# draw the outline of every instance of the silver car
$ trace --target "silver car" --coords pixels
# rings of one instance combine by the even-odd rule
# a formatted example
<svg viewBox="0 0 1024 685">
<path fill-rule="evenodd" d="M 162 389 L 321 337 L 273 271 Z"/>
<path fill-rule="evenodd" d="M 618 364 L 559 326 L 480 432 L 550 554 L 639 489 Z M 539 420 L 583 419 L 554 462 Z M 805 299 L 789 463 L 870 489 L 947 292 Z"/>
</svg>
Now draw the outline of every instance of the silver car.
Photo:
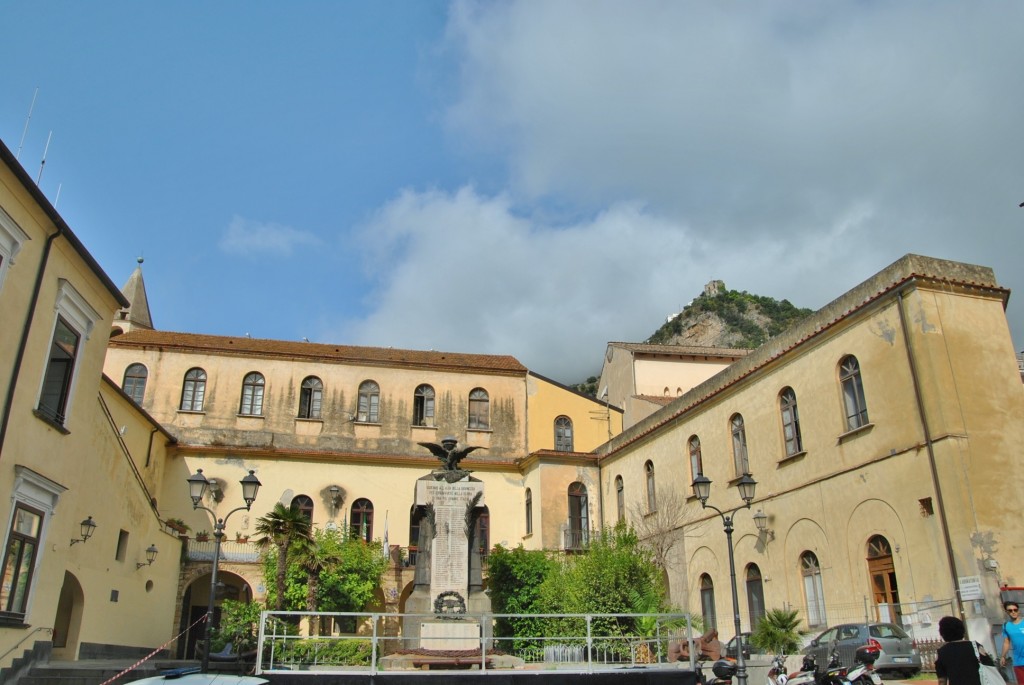
<svg viewBox="0 0 1024 685">
<path fill-rule="evenodd" d="M 856 648 L 874 641 L 881 651 L 873 668 L 881 674 L 890 674 L 911 677 L 920 672 L 922 665 L 921 656 L 914 646 L 913 641 L 901 627 L 891 623 L 857 623 L 841 624 L 826 630 L 812 640 L 802 653 L 813 655 L 819 667 L 824 667 L 828 662 L 832 649 L 839 648 L 840 663 L 847 668 L 852 667 Z"/>
</svg>

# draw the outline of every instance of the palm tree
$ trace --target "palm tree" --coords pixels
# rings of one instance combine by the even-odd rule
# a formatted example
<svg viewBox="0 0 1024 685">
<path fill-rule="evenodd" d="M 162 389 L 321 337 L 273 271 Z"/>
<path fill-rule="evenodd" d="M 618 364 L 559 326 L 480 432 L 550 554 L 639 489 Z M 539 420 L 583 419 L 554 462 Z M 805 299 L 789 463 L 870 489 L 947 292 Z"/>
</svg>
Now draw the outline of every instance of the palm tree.
<svg viewBox="0 0 1024 685">
<path fill-rule="evenodd" d="M 277 549 L 276 590 L 276 610 L 281 611 L 284 605 L 285 583 L 289 550 L 294 542 L 308 543 L 312 538 L 310 520 L 296 508 L 289 507 L 279 502 L 274 505 L 273 510 L 257 520 L 255 530 L 257 534 L 263 536 L 256 541 L 263 549 L 273 545 Z"/>
<path fill-rule="evenodd" d="M 296 560 L 307 576 L 307 611 L 316 612 L 319 607 L 319 581 L 322 574 L 335 568 L 341 563 L 342 557 L 339 550 L 330 548 L 314 540 L 296 546 L 293 550 Z M 311 615 L 309 630 L 310 635 L 316 635 L 318 630 L 319 616 Z"/>
</svg>

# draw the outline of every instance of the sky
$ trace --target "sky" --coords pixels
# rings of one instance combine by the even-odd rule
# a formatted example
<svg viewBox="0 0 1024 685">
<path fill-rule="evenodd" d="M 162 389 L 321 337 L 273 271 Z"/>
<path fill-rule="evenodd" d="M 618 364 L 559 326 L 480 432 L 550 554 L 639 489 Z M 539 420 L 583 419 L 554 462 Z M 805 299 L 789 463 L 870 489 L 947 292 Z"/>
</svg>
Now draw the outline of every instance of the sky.
<svg viewBox="0 0 1024 685">
<path fill-rule="evenodd" d="M 727 3 L 646 0 L 418 1 L 26 2 L 0 0 L 0 137 L 35 179 L 47 152 L 39 186 L 115 283 L 124 285 L 141 256 L 154 325 L 160 330 L 512 356 L 537 373 L 567 384 L 599 374 L 607 341 L 643 341 L 715 278 L 739 289 L 817 309 L 909 252 L 989 266 L 1012 294 L 1007 314 L 1016 348 L 1024 346 L 1024 207 L 1024 2 L 937 0 Z"/>
</svg>

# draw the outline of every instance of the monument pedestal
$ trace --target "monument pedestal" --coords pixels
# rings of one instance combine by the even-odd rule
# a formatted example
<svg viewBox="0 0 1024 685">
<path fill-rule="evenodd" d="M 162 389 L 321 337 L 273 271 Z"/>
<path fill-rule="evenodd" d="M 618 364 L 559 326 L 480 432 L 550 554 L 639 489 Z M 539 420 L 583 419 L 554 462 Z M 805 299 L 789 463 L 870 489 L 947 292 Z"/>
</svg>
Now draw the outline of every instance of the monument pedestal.
<svg viewBox="0 0 1024 685">
<path fill-rule="evenodd" d="M 431 650 L 468 650 L 480 648 L 482 638 L 479 620 L 466 618 L 461 620 L 447 620 L 431 619 L 421 620 L 419 625 L 420 639 L 420 648 Z"/>
</svg>

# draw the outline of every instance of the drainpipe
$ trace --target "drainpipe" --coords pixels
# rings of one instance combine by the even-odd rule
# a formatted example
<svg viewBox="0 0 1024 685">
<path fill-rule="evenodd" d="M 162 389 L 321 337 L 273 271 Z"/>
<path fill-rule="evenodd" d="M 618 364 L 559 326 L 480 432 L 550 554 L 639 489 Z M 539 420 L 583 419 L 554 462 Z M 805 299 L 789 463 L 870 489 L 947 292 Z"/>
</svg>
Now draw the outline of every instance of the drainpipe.
<svg viewBox="0 0 1024 685">
<path fill-rule="evenodd" d="M 936 496 L 936 501 L 946 555 L 959 617 L 963 620 L 965 616 L 963 601 L 960 595 L 954 556 L 937 467 L 932 437 L 923 402 L 916 361 L 911 344 L 905 311 L 904 290 L 902 287 L 897 293 L 898 311 L 908 359 L 919 417 L 922 425 L 932 481 Z"/>
<path fill-rule="evenodd" d="M 159 428 L 155 428 L 151 431 L 145 462 L 145 467 L 149 467 L 151 462 L 151 458 L 153 447 L 155 433 L 159 432 Z"/>
<path fill-rule="evenodd" d="M 27 346 L 32 321 L 34 317 L 51 247 L 56 238 L 63 234 L 63 226 L 58 225 L 56 232 L 47 238 L 35 282 L 30 305 L 27 310 L 22 334 L 14 361 L 2 418 L 0 422 L 0 456 L 2 456 L 7 431 L 12 411 L 13 400 L 22 363 Z"/>
</svg>

